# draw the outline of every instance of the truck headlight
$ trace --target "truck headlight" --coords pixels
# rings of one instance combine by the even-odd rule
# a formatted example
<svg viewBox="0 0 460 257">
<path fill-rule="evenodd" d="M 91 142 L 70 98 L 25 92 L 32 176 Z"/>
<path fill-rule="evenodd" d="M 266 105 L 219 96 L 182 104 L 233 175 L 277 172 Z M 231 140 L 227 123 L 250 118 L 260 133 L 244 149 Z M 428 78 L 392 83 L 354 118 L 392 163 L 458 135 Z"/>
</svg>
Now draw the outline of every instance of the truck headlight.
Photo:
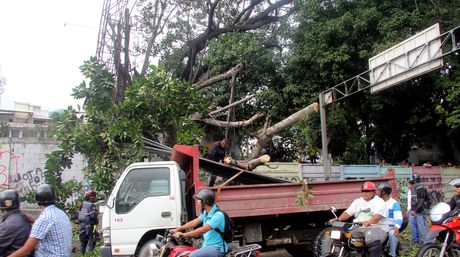
<svg viewBox="0 0 460 257">
<path fill-rule="evenodd" d="M 111 245 L 110 230 L 110 228 L 103 228 L 103 234 L 102 232 L 103 242 L 106 247 L 107 246 Z"/>
</svg>

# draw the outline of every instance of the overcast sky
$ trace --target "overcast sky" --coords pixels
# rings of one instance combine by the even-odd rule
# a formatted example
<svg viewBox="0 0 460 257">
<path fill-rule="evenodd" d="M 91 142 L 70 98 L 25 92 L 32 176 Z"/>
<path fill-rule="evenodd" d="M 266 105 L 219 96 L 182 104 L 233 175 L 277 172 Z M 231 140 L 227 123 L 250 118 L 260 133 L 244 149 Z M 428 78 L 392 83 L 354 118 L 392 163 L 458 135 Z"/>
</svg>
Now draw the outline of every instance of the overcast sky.
<svg viewBox="0 0 460 257">
<path fill-rule="evenodd" d="M 40 106 L 44 109 L 51 111 L 65 108 L 69 105 L 75 106 L 82 101 L 77 101 L 70 96 L 72 88 L 78 85 L 84 79 L 79 70 L 84 60 L 88 60 L 90 56 L 95 56 L 103 0 L 0 0 L 0 77 L 7 79 L 1 96 L 1 109 L 14 109 L 14 101 Z"/>
</svg>

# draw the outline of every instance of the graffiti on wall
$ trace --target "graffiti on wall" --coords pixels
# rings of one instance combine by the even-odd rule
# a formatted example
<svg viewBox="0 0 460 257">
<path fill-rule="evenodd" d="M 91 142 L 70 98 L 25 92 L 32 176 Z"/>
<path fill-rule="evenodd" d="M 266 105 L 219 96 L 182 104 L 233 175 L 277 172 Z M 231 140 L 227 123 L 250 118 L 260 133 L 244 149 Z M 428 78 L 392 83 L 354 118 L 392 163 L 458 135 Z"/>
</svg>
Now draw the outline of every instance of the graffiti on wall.
<svg viewBox="0 0 460 257">
<path fill-rule="evenodd" d="M 19 155 L 16 154 L 9 151 L 0 151 L 0 192 L 8 188 L 18 190 L 21 194 L 31 190 L 35 191 L 38 186 L 44 182 L 44 175 L 42 171 L 42 168 L 38 167 L 30 169 L 22 170 L 19 168 L 21 159 Z"/>
</svg>

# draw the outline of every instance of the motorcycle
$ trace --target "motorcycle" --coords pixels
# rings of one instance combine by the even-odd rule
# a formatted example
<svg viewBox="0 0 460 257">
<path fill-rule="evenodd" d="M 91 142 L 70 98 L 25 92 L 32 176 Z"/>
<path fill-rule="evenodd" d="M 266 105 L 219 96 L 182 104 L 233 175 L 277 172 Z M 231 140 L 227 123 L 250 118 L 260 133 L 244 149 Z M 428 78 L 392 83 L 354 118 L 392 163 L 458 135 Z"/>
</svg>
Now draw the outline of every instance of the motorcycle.
<svg viewBox="0 0 460 257">
<path fill-rule="evenodd" d="M 155 239 L 145 245 L 139 252 L 138 256 L 147 257 L 188 257 L 190 253 L 198 249 L 199 248 L 192 247 L 190 242 L 186 242 L 183 240 L 179 240 L 173 237 L 172 234 L 167 231 L 164 235 L 157 235 Z M 261 246 L 257 244 L 251 244 L 232 248 L 229 245 L 230 251 L 224 257 L 260 257 L 260 252 Z"/>
<path fill-rule="evenodd" d="M 416 257 L 441 257 L 445 256 L 450 257 L 460 257 L 460 210 L 452 211 L 451 212 L 450 207 L 447 203 L 441 202 L 433 207 L 430 211 L 431 226 L 425 238 L 425 242 L 429 242 L 421 246 L 417 253 Z"/>
<path fill-rule="evenodd" d="M 362 226 L 363 224 L 360 222 L 352 221 L 354 222 L 344 222 L 336 221 L 331 224 L 333 226 L 325 230 L 324 235 L 323 243 L 326 244 L 322 247 L 328 252 L 320 254 L 323 257 L 360 257 L 367 256 L 367 247 L 365 243 L 365 239 L 363 235 L 359 234 L 353 233 L 353 230 Z M 383 250 L 382 252 L 384 256 L 389 256 L 389 248 L 387 245 L 387 239 L 381 246 Z M 334 215 L 337 219 L 336 210 L 333 206 L 331 210 Z M 398 245 L 398 252 L 400 247 L 399 245 Z"/>
</svg>

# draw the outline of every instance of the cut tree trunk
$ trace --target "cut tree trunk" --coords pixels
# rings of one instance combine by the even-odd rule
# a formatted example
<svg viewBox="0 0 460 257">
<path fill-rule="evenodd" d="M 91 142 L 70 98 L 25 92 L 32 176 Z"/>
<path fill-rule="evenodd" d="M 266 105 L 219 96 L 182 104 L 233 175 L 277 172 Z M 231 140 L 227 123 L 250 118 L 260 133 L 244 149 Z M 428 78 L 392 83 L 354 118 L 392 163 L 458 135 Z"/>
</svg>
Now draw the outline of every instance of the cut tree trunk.
<svg viewBox="0 0 460 257">
<path fill-rule="evenodd" d="M 258 157 L 271 139 L 274 135 L 278 134 L 283 130 L 288 128 L 315 112 L 318 112 L 318 103 L 314 102 L 316 103 L 311 104 L 305 108 L 298 111 L 285 119 L 266 129 L 260 132 L 257 136 L 257 142 L 252 150 L 251 159 L 254 159 Z"/>
</svg>

